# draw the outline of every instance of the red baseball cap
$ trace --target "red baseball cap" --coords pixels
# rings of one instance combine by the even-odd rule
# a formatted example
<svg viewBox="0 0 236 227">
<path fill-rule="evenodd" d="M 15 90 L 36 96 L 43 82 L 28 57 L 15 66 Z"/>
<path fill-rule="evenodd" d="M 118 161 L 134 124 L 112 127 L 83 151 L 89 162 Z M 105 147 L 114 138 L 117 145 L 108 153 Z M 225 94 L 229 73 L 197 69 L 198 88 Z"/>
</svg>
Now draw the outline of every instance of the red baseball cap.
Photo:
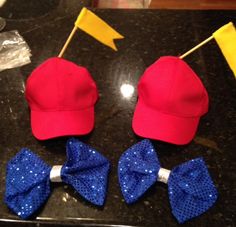
<svg viewBox="0 0 236 227">
<path fill-rule="evenodd" d="M 33 134 L 37 139 L 42 140 L 48 139 L 61 136 L 78 135 L 88 134 L 94 128 L 94 106 L 98 98 L 98 93 L 96 85 L 90 74 L 86 68 L 77 65 L 62 58 L 55 57 L 47 60 L 37 67 L 28 78 L 26 85 L 26 96 L 31 112 L 31 125 Z"/>
<path fill-rule="evenodd" d="M 135 110 L 132 124 L 134 132 L 140 136 L 163 141 L 175 144 L 181 145 L 189 143 L 193 138 L 196 132 L 199 122 L 200 117 L 208 111 L 208 103 L 209 103 L 207 91 L 199 78 L 189 66 L 184 61 L 177 57 L 169 56 L 164 56 L 157 60 L 156 62 L 146 69 L 138 84 L 138 96 L 139 98 Z"/>
</svg>

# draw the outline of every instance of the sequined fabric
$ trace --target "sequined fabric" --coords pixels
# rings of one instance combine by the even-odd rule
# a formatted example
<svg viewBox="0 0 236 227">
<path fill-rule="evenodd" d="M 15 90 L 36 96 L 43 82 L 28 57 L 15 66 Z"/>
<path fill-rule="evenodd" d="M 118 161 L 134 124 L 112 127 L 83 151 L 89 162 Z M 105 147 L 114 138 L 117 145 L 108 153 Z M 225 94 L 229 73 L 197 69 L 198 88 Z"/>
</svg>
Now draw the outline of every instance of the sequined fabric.
<svg viewBox="0 0 236 227">
<path fill-rule="evenodd" d="M 23 219 L 27 219 L 45 203 L 50 194 L 50 175 L 51 167 L 46 164 L 35 154 L 28 149 L 24 148 L 18 153 L 8 162 L 7 166 L 6 181 L 5 202 L 10 209 Z M 106 193 L 108 173 L 110 165 L 107 159 L 93 148 L 75 139 L 69 139 L 66 146 L 67 154 L 67 162 L 62 166 L 61 173 L 61 178 L 63 182 L 72 186 L 79 194 L 92 203 L 96 205 L 103 205 L 104 203 Z"/>
<path fill-rule="evenodd" d="M 211 207 L 215 202 L 217 198 L 217 191 L 212 181 L 205 164 L 202 158 L 197 158 L 184 163 L 176 167 L 171 171 L 167 182 L 168 186 L 168 191 L 171 208 L 173 214 L 179 223 L 182 223 L 203 213 Z M 138 200 L 157 180 L 160 167 L 156 152 L 150 140 L 146 139 L 134 145 L 126 151 L 124 152 L 119 161 L 118 168 L 118 173 L 121 190 L 125 200 L 128 203 L 132 203 Z"/>
</svg>

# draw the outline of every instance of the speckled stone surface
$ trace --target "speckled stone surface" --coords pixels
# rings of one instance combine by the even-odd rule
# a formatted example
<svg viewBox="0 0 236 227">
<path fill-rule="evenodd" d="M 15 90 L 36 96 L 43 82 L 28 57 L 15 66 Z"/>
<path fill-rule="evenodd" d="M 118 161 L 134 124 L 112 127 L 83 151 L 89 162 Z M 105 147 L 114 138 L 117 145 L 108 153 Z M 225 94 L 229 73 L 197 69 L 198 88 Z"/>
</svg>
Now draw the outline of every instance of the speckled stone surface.
<svg viewBox="0 0 236 227">
<path fill-rule="evenodd" d="M 7 208 L 3 201 L 5 186 L 5 163 L 23 147 L 31 149 L 50 165 L 62 165 L 66 157 L 65 148 L 66 138 L 60 138 L 41 142 L 36 140 L 31 133 L 28 107 L 24 97 L 25 81 L 35 67 L 48 58 L 58 54 L 73 26 L 74 21 L 81 7 L 75 1 L 63 0 L 41 16 L 38 12 L 35 18 L 32 14 L 28 19 L 26 15 L 8 19 L 5 30 L 17 29 L 26 40 L 32 51 L 32 63 L 22 67 L 4 71 L 0 73 L 0 186 L 0 225 L 8 226 L 19 225 L 33 226 L 38 223 L 51 224 L 102 225 L 155 226 L 177 226 L 177 222 L 171 214 L 166 185 L 157 182 L 136 204 L 126 205 L 119 189 L 117 173 L 117 166 L 120 155 L 129 147 L 141 139 L 134 134 L 131 125 L 132 117 L 137 98 L 136 85 L 145 68 L 161 56 L 166 55 L 180 55 L 201 41 L 210 36 L 213 31 L 229 21 L 236 23 L 236 11 L 179 11 L 157 10 L 94 10 L 100 17 L 104 19 L 127 38 L 116 43 L 120 51 L 116 52 L 101 44 L 81 31 L 77 32 L 64 57 L 80 65 L 87 66 L 98 86 L 100 98 L 96 106 L 96 123 L 94 131 L 88 136 L 80 137 L 80 139 L 94 147 L 109 159 L 112 164 L 108 187 L 108 195 L 103 208 L 98 208 L 88 203 L 69 187 L 59 183 L 53 183 L 53 192 L 44 207 L 29 221 L 23 222 Z M 185 226 L 235 226 L 235 183 L 236 179 L 235 156 L 235 101 L 236 93 L 235 80 L 216 43 L 212 41 L 185 59 L 200 77 L 209 92 L 210 100 L 210 108 L 208 114 L 201 120 L 197 134 L 193 141 L 185 146 L 177 146 L 157 141 L 153 141 L 163 167 L 169 169 L 190 159 L 202 156 L 207 164 L 212 178 L 218 189 L 219 198 L 215 205 L 207 212 L 201 216 L 186 223 Z M 129 98 L 124 98 L 119 88 L 124 84 L 129 84 L 135 87 L 135 93 Z"/>
</svg>

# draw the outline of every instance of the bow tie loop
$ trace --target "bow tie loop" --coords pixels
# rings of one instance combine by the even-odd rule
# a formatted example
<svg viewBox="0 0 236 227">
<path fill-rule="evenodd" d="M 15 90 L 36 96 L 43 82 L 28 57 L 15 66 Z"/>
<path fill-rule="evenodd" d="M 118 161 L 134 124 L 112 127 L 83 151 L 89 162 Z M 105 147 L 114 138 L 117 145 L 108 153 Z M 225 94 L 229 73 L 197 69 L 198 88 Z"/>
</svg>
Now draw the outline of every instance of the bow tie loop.
<svg viewBox="0 0 236 227">
<path fill-rule="evenodd" d="M 166 184 L 168 183 L 168 181 L 171 171 L 167 169 L 164 168 L 160 168 L 158 172 L 157 181 L 162 182 Z"/>
<path fill-rule="evenodd" d="M 64 166 L 60 165 L 56 165 L 52 167 L 50 173 L 50 181 L 53 182 L 62 182 L 61 173 L 62 167 Z"/>
</svg>

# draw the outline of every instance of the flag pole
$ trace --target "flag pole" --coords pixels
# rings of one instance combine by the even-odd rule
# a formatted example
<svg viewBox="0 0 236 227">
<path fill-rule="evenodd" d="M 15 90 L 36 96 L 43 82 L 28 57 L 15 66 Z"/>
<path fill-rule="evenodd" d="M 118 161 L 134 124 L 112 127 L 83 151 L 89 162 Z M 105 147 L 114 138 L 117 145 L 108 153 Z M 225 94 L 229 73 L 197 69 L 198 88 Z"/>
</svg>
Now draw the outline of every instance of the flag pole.
<svg viewBox="0 0 236 227">
<path fill-rule="evenodd" d="M 77 30 L 77 28 L 75 25 L 74 27 L 66 41 L 58 56 L 59 57 L 61 58 L 68 46 L 72 39 L 74 35 Z"/>
<path fill-rule="evenodd" d="M 179 58 L 182 59 L 196 50 L 211 40 L 215 38 L 212 36 L 210 36 L 210 37 L 206 39 L 191 49 L 185 53 L 180 56 Z"/>
</svg>

